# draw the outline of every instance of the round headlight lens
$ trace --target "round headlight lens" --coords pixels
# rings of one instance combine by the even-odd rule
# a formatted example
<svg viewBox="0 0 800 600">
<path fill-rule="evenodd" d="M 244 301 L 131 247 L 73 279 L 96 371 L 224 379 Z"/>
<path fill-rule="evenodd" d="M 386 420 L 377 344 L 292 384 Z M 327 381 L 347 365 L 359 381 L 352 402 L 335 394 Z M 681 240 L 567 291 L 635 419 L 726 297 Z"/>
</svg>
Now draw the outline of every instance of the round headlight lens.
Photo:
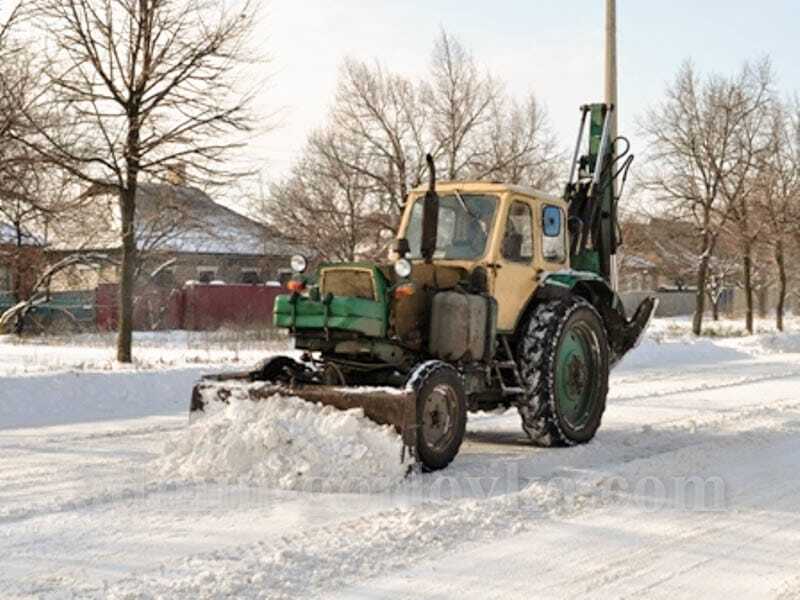
<svg viewBox="0 0 800 600">
<path fill-rule="evenodd" d="M 307 266 L 307 260 L 301 255 L 295 255 L 291 257 L 290 265 L 293 271 L 297 273 L 302 273 L 306 270 Z"/>
<path fill-rule="evenodd" d="M 412 266 L 409 260 L 402 258 L 394 262 L 394 270 L 396 275 L 401 278 L 406 278 L 410 276 L 412 271 Z"/>
</svg>

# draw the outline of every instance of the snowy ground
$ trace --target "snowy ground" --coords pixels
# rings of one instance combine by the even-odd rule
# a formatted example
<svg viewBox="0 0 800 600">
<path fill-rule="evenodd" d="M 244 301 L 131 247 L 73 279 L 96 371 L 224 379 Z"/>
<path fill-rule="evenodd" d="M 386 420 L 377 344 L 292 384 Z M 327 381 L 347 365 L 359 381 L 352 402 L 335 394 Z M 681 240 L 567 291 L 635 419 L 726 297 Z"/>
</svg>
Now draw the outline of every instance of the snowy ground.
<svg viewBox="0 0 800 600">
<path fill-rule="evenodd" d="M 280 347 L 280 341 L 177 334 L 141 336 L 138 364 L 122 370 L 111 361 L 111 340 L 100 335 L 49 344 L 0 342 L 0 598 L 35 597 L 151 598 L 298 597 L 384 598 L 663 597 L 800 598 L 800 333 L 738 337 L 738 324 L 715 325 L 717 337 L 692 340 L 685 320 L 656 320 L 648 340 L 613 373 L 607 413 L 597 438 L 589 445 L 569 449 L 539 450 L 524 443 L 515 414 L 473 416 L 462 452 L 447 471 L 381 486 L 364 479 L 359 493 L 325 494 L 282 490 L 268 479 L 196 478 L 177 468 L 163 469 L 186 439 L 186 409 L 191 385 L 201 372 L 247 364 Z"/>
</svg>

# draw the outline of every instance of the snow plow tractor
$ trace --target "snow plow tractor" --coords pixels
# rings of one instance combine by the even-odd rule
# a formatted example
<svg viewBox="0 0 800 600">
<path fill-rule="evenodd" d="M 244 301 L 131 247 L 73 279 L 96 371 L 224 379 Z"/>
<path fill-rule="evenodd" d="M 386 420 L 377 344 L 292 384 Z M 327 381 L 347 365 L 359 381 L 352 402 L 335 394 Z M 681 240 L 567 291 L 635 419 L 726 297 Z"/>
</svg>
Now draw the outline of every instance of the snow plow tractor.
<svg viewBox="0 0 800 600">
<path fill-rule="evenodd" d="M 627 145 L 625 138 L 610 139 L 609 120 L 613 107 L 603 104 L 583 106 L 579 137 L 568 181 L 560 198 L 522 186 L 491 182 L 436 182 L 434 159 L 428 155 L 429 184 L 410 192 L 390 263 L 322 264 L 310 273 L 302 256 L 292 258 L 291 293 L 277 297 L 273 324 L 289 331 L 301 355 L 272 357 L 250 372 L 207 376 L 194 389 L 191 408 L 194 417 L 209 409 L 209 403 L 228 401 L 232 381 L 248 381 L 250 399 L 267 401 L 276 394 L 289 395 L 341 409 L 361 408 L 372 421 L 397 427 L 406 448 L 425 471 L 443 469 L 455 458 L 464 437 L 468 412 L 516 408 L 531 442 L 546 446 L 573 445 L 590 441 L 600 425 L 607 398 L 609 369 L 638 342 L 656 308 L 654 299 L 646 299 L 629 319 L 615 290 L 615 259 L 618 243 L 616 184 L 623 183 L 633 157 L 626 150 L 618 154 L 616 148 Z"/>
</svg>

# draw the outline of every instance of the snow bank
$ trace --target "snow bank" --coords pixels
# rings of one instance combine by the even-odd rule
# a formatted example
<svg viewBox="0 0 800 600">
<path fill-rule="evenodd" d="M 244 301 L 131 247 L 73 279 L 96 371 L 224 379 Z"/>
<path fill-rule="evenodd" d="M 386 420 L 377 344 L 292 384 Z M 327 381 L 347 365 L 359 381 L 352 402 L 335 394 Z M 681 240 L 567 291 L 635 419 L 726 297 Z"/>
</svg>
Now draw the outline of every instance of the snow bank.
<svg viewBox="0 0 800 600">
<path fill-rule="evenodd" d="M 0 432 L 7 429 L 53 426 L 76 423 L 98 422 L 171 415 L 187 414 L 192 386 L 208 368 L 190 368 L 160 371 L 118 372 L 101 373 L 81 372 L 13 377 L 0 375 Z"/>
<path fill-rule="evenodd" d="M 177 479 L 243 482 L 282 489 L 336 493 L 369 493 L 382 491 L 402 480 L 409 465 L 401 463 L 402 445 L 400 436 L 389 426 L 380 426 L 364 417 L 361 410 L 342 411 L 318 405 L 293 397 L 274 396 L 268 400 L 253 402 L 247 398 L 247 384 L 236 387 L 227 405 L 216 403 L 220 408 L 197 421 L 166 444 L 163 455 L 156 460 L 156 467 L 162 477 Z"/>
<path fill-rule="evenodd" d="M 749 354 L 732 347 L 726 347 L 714 340 L 691 338 L 687 337 L 679 340 L 660 340 L 648 338 L 643 339 L 641 344 L 622 359 L 619 369 L 621 371 L 649 368 L 676 368 L 740 360 L 749 358 Z"/>
<path fill-rule="evenodd" d="M 775 354 L 800 353 L 800 334 L 796 333 L 783 333 L 781 334 L 763 334 L 754 336 L 740 340 L 736 340 L 736 345 L 742 349 L 750 351 L 755 354 Z"/>
</svg>

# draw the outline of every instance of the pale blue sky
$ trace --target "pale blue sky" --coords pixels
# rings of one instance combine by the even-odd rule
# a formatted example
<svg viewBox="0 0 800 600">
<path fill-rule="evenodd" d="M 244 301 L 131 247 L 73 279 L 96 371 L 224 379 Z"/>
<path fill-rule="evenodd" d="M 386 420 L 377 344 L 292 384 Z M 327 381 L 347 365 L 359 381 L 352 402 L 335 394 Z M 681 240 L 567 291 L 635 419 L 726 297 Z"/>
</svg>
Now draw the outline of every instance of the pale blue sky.
<svg viewBox="0 0 800 600">
<path fill-rule="evenodd" d="M 602 68 L 604 0 L 435 0 L 421 1 L 304 0 L 300 1 L 274 0 L 264 5 L 262 32 L 264 48 L 272 58 L 273 79 L 262 100 L 264 108 L 281 109 L 281 127 L 257 142 L 273 174 L 285 171 L 307 131 L 323 122 L 335 86 L 337 67 L 347 54 L 363 59 L 377 59 L 392 69 L 413 76 L 427 70 L 432 44 L 440 26 L 459 37 L 482 65 L 506 81 L 510 92 L 521 95 L 532 89 L 547 106 L 555 130 L 564 146 L 572 145 L 577 125 L 577 105 L 603 97 Z M 770 54 L 784 92 L 800 91 L 800 43 L 796 34 L 800 23 L 800 0 L 764 0 L 755 3 L 742 0 L 676 0 L 670 1 L 618 0 L 621 132 L 631 135 L 636 146 L 635 120 L 651 102 L 657 99 L 683 60 L 690 57 L 701 70 L 733 71 L 746 59 Z"/>
</svg>

